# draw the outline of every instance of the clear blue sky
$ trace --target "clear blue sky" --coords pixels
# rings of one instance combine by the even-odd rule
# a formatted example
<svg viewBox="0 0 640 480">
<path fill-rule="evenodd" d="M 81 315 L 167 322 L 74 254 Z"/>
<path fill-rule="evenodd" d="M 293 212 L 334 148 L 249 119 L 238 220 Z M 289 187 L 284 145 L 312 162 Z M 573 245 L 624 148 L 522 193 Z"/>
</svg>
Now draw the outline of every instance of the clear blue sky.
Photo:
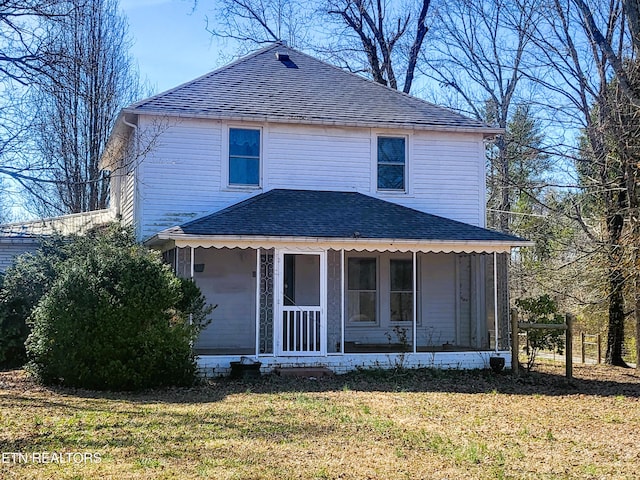
<svg viewBox="0 0 640 480">
<path fill-rule="evenodd" d="M 193 0 L 120 0 L 120 6 L 128 18 L 130 33 L 134 42 L 131 53 L 137 61 L 142 78 L 146 78 L 156 93 L 172 88 L 217 68 L 223 64 L 220 52 L 219 40 L 211 37 L 206 28 L 207 3 L 216 0 L 201 0 L 201 5 L 193 12 Z"/>
</svg>

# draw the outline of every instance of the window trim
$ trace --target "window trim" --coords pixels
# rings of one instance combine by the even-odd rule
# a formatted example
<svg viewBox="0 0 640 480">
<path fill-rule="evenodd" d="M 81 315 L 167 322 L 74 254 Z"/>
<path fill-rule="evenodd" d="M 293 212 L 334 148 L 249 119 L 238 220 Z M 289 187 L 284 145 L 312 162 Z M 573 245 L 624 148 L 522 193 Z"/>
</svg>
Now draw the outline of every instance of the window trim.
<svg viewBox="0 0 640 480">
<path fill-rule="evenodd" d="M 387 195 L 405 195 L 410 193 L 410 187 L 409 183 L 410 175 L 410 144 L 411 136 L 408 134 L 401 134 L 397 132 L 383 131 L 377 131 L 372 134 L 372 183 L 373 191 Z M 404 139 L 405 146 L 404 171 L 404 189 L 380 188 L 378 182 L 379 161 L 378 156 L 378 143 L 380 138 L 399 138 Z"/>
<path fill-rule="evenodd" d="M 223 140 L 222 164 L 223 180 L 223 189 L 234 190 L 234 191 L 241 190 L 249 191 L 258 190 L 263 188 L 264 154 L 264 130 L 262 126 L 255 125 L 233 124 L 228 124 L 224 130 L 225 136 Z M 260 135 L 259 146 L 259 155 L 258 160 L 259 164 L 258 173 L 258 184 L 236 184 L 230 182 L 230 132 L 232 129 L 243 130 L 249 130 L 258 131 Z"/>
</svg>

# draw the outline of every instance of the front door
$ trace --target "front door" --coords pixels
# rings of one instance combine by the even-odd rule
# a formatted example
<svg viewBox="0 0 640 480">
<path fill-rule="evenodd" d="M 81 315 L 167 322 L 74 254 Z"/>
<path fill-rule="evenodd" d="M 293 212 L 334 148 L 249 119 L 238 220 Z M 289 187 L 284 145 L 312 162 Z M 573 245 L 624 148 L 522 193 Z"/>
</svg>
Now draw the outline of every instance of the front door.
<svg viewBox="0 0 640 480">
<path fill-rule="evenodd" d="M 277 294 L 278 304 L 276 349 L 280 355 L 292 356 L 307 355 L 324 355 L 326 351 L 326 256 L 324 252 L 309 253 L 291 252 L 280 252 L 278 256 L 278 266 L 277 283 L 279 290 Z"/>
</svg>

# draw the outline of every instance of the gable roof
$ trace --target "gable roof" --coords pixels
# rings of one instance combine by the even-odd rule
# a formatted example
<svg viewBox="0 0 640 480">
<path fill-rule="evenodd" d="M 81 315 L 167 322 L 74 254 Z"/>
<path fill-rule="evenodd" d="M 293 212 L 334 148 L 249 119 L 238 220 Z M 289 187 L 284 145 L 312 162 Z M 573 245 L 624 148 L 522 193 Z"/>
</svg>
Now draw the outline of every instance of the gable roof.
<svg viewBox="0 0 640 480">
<path fill-rule="evenodd" d="M 492 243 L 511 246 L 528 245 L 527 241 L 517 237 L 426 213 L 356 192 L 314 191 L 275 189 L 251 198 L 212 214 L 163 231 L 156 235 L 156 240 L 211 236 L 226 237 L 230 236 L 255 237 L 293 237 L 389 241 L 404 240 L 418 242 L 431 242 Z"/>
<path fill-rule="evenodd" d="M 500 129 L 489 127 L 484 123 L 384 86 L 355 74 L 349 73 L 282 44 L 276 43 L 217 70 L 170 90 L 134 104 L 125 109 L 124 113 L 146 114 L 234 120 L 242 120 L 331 125 L 469 131 L 487 134 L 501 133 Z M 282 59 L 285 54 L 288 60 L 278 60 L 278 55 Z"/>
</svg>

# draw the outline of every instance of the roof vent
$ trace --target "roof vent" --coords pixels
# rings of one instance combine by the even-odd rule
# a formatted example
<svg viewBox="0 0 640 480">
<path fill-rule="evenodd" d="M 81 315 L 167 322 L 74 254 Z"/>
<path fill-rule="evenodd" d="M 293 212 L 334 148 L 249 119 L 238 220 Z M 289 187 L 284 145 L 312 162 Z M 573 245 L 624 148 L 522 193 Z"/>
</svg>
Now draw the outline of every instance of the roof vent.
<svg viewBox="0 0 640 480">
<path fill-rule="evenodd" d="M 288 54 L 280 52 L 276 52 L 275 57 L 276 55 L 276 59 L 282 62 L 286 62 L 290 60 L 290 58 Z"/>
</svg>

